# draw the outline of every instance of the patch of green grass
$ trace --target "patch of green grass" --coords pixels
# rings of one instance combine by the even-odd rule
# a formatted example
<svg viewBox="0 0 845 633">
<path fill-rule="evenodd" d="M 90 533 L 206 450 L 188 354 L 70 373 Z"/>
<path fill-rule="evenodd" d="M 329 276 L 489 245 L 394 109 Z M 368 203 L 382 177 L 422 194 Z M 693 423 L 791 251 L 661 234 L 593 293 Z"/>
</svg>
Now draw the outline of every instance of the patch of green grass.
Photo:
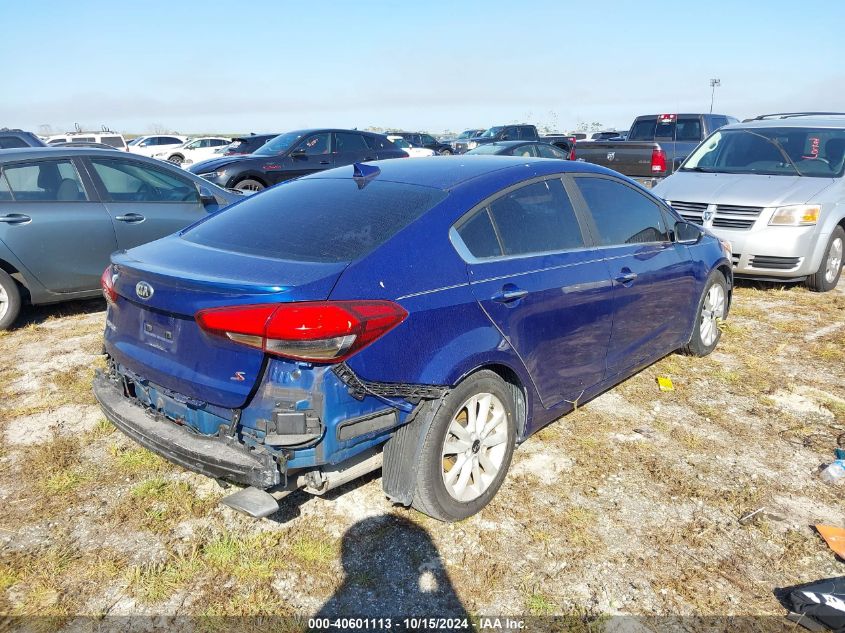
<svg viewBox="0 0 845 633">
<path fill-rule="evenodd" d="M 546 616 L 556 614 L 557 606 L 549 597 L 542 593 L 533 592 L 527 596 L 525 603 L 525 608 L 528 613 L 535 616 Z"/>
<path fill-rule="evenodd" d="M 313 536 L 303 535 L 293 542 L 291 547 L 291 551 L 295 558 L 306 566 L 322 566 L 327 564 L 336 559 L 339 553 L 338 544 L 326 535 L 322 538 L 318 538 Z"/>
<path fill-rule="evenodd" d="M 167 463 L 164 459 L 144 448 L 138 447 L 112 446 L 108 450 L 114 458 L 117 466 L 123 471 L 127 473 L 157 472 L 165 469 Z"/>
<path fill-rule="evenodd" d="M 73 468 L 75 469 L 64 470 L 54 473 L 46 479 L 40 482 L 40 487 L 45 493 L 56 495 L 68 494 L 75 491 L 84 484 L 90 481 L 93 477 L 91 473 L 80 468 Z"/>
<path fill-rule="evenodd" d="M 173 556 L 165 562 L 138 566 L 131 569 L 127 578 L 130 591 L 138 600 L 149 604 L 162 602 L 179 590 L 192 578 L 201 571 L 202 567 L 195 551 L 190 554 L 183 556 Z"/>
<path fill-rule="evenodd" d="M 95 425 L 87 434 L 88 438 L 92 441 L 111 435 L 115 431 L 116 427 L 111 422 L 105 418 L 100 418 Z"/>
<path fill-rule="evenodd" d="M 192 487 L 186 482 L 168 480 L 162 477 L 155 477 L 137 484 L 113 511 L 112 518 L 120 522 L 136 525 L 157 533 L 165 533 L 184 520 L 205 515 L 215 500 L 198 498 Z"/>
<path fill-rule="evenodd" d="M 202 559 L 220 573 L 230 575 L 240 580 L 253 582 L 257 579 L 270 579 L 283 565 L 284 557 L 279 556 L 280 535 L 272 533 L 262 532 L 254 535 L 239 537 L 231 533 L 225 533 L 206 545 L 202 551 Z"/>
</svg>

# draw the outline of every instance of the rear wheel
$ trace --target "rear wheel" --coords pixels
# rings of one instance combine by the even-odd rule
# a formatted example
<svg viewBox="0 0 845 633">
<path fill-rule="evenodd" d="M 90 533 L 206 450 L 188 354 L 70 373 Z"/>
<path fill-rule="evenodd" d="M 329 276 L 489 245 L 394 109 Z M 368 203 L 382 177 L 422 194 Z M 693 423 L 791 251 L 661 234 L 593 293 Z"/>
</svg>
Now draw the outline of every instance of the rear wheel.
<svg viewBox="0 0 845 633">
<path fill-rule="evenodd" d="M 480 511 L 495 495 L 504 479 L 512 458 L 516 438 L 515 408 L 511 390 L 495 372 L 484 370 L 471 375 L 445 398 L 429 429 L 423 444 L 413 502 L 415 508 L 437 519 L 450 522 L 466 518 Z"/>
<path fill-rule="evenodd" d="M 816 273 L 807 277 L 807 285 L 810 290 L 817 292 L 826 292 L 835 288 L 840 278 L 843 264 L 843 251 L 845 251 L 845 229 L 838 225 L 832 233 L 819 269 Z"/>
<path fill-rule="evenodd" d="M 727 313 L 728 300 L 727 283 L 723 274 L 718 271 L 714 271 L 709 278 L 698 305 L 696 323 L 690 340 L 683 350 L 687 354 L 700 357 L 708 355 L 715 349 L 721 336 L 720 322 L 726 317 Z"/>
<path fill-rule="evenodd" d="M 238 182 L 234 185 L 234 189 L 242 191 L 251 191 L 255 192 L 263 190 L 265 187 L 262 183 L 256 180 L 252 179 L 245 179 Z"/>
<path fill-rule="evenodd" d="M 19 289 L 15 281 L 4 271 L 0 270 L 0 330 L 6 330 L 13 324 L 20 312 L 21 306 L 21 298 Z"/>
<path fill-rule="evenodd" d="M 176 165 L 181 165 L 181 164 L 184 160 L 183 156 L 178 154 L 174 154 L 168 158 L 168 161 Z"/>
</svg>

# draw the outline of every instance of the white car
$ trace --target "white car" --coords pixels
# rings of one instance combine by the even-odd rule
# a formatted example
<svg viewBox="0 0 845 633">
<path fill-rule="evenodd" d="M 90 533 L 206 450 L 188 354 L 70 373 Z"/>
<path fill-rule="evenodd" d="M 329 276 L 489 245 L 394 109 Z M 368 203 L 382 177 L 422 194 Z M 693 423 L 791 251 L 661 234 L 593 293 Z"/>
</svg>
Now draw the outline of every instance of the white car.
<svg viewBox="0 0 845 633">
<path fill-rule="evenodd" d="M 153 154 L 154 158 L 165 160 L 183 167 L 214 157 L 217 151 L 227 146 L 231 143 L 231 139 L 220 137 L 199 137 L 186 142 L 179 146 L 172 148 Z"/>
<path fill-rule="evenodd" d="M 436 152 L 433 150 L 417 146 L 410 143 L 399 135 L 389 135 L 386 137 L 398 147 L 409 155 L 409 157 L 427 157 L 436 155 Z"/>
<path fill-rule="evenodd" d="M 160 152 L 175 148 L 181 146 L 189 139 L 183 135 L 147 135 L 138 137 L 129 142 L 127 149 L 131 152 L 137 154 L 151 157 Z"/>
<path fill-rule="evenodd" d="M 107 129 L 102 131 L 88 132 L 78 131 L 49 136 L 44 139 L 47 144 L 52 146 L 61 143 L 99 143 L 113 147 L 120 150 L 124 150 L 128 149 L 127 144 L 122 134 Z"/>
</svg>

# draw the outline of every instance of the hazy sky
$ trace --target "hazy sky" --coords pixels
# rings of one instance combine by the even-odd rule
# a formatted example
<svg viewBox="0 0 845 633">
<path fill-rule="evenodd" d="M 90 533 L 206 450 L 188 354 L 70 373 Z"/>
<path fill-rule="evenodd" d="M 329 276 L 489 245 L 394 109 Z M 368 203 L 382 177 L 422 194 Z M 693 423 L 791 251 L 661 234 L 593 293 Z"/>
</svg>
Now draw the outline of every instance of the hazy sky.
<svg viewBox="0 0 845 633">
<path fill-rule="evenodd" d="M 550 125 L 562 131 L 597 120 L 607 127 L 627 127 L 638 113 L 708 111 L 710 100 L 709 78 L 719 77 L 714 110 L 742 118 L 769 111 L 845 110 L 845 39 L 842 35 L 845 1 L 749 2 L 567 1 L 316 1 L 309 2 L 184 0 L 36 1 L 0 0 L 2 78 L 0 82 L 0 125 L 35 130 L 45 123 L 62 132 L 77 122 L 90 129 L 104 124 L 121 131 L 143 133 L 158 125 L 184 133 L 278 131 L 315 126 L 365 127 L 372 126 L 436 131 L 487 126 L 519 120 Z"/>
</svg>

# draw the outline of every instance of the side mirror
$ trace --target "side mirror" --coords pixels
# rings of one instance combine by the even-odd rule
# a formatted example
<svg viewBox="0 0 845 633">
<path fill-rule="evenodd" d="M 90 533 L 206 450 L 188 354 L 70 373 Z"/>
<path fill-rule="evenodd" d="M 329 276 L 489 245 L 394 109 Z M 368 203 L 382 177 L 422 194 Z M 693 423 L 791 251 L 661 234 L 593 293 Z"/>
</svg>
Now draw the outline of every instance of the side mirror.
<svg viewBox="0 0 845 633">
<path fill-rule="evenodd" d="M 510 135 L 506 133 L 505 133 L 501 135 L 500 140 L 505 141 L 510 140 Z"/>
<path fill-rule="evenodd" d="M 211 190 L 201 184 L 199 187 L 199 192 L 200 200 L 201 204 L 206 205 L 214 204 L 215 205 L 219 204 L 218 201 L 211 191 Z"/>
<path fill-rule="evenodd" d="M 674 230 L 676 243 L 688 245 L 693 245 L 698 243 L 704 235 L 703 229 L 695 224 L 683 221 L 675 222 Z"/>
</svg>

